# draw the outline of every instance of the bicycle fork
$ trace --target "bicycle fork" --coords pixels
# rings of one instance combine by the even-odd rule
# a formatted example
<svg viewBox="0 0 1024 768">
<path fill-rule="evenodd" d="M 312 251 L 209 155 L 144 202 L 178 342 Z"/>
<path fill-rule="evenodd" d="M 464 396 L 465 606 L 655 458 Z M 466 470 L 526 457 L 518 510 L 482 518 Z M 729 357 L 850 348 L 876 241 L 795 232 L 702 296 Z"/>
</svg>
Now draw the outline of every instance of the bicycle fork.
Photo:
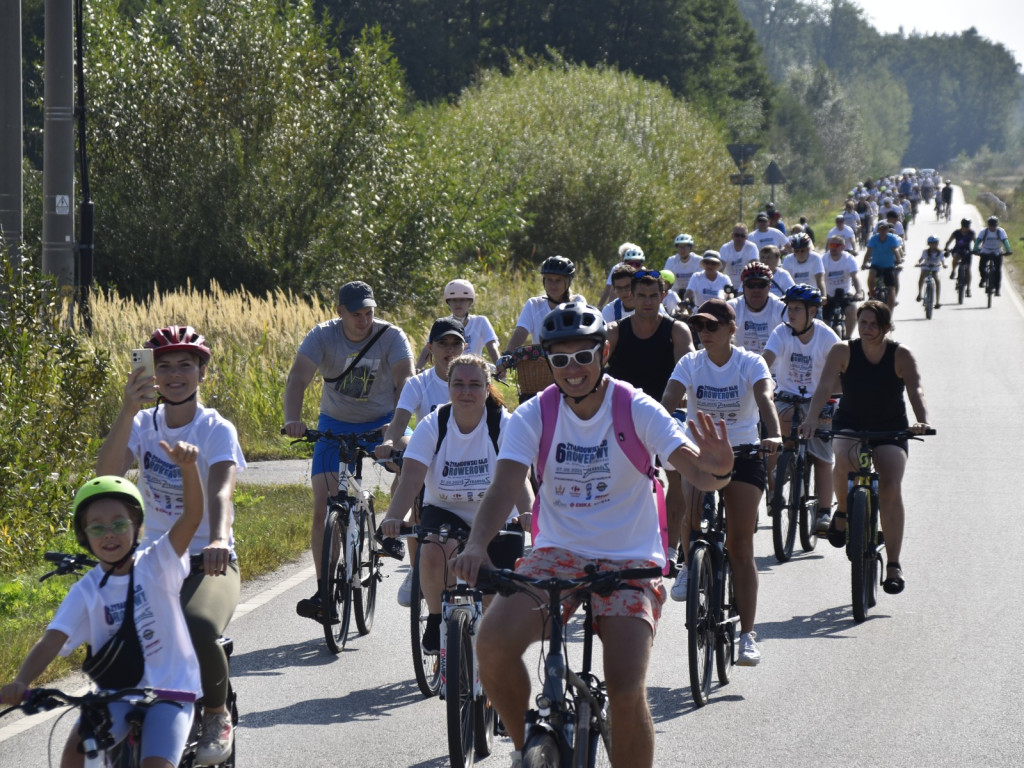
<svg viewBox="0 0 1024 768">
<path fill-rule="evenodd" d="M 445 589 L 442 594 L 442 603 L 439 659 L 440 681 L 439 698 L 445 700 L 447 688 L 447 640 L 449 620 L 456 610 L 465 612 L 469 618 L 468 627 L 472 652 L 473 684 L 473 699 L 479 698 L 483 693 L 476 653 L 477 626 L 482 615 L 482 600 L 473 598 L 468 595 L 459 593 L 457 589 L 467 583 L 460 579 L 455 591 Z"/>
</svg>

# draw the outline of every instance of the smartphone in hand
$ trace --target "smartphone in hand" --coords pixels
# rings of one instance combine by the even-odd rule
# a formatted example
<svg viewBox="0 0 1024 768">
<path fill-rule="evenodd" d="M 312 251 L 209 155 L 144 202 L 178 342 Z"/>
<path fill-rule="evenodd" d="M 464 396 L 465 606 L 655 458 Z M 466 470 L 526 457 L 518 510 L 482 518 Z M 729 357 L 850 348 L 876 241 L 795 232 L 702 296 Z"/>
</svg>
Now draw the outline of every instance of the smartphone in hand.
<svg viewBox="0 0 1024 768">
<path fill-rule="evenodd" d="M 155 376 L 155 367 L 153 350 L 148 348 L 131 350 L 131 362 L 132 372 L 142 369 L 145 377 L 151 377 Z M 155 393 L 152 397 L 147 399 L 155 399 Z"/>
</svg>

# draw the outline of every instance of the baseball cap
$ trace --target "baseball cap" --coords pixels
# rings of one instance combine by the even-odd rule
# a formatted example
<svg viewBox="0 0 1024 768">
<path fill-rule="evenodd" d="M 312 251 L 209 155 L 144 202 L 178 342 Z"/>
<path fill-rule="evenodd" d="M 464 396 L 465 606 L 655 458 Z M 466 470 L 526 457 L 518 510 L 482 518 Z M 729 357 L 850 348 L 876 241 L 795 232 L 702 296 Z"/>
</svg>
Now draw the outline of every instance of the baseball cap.
<svg viewBox="0 0 1024 768">
<path fill-rule="evenodd" d="M 438 318 L 432 325 L 429 335 L 428 342 L 432 343 L 445 336 L 455 335 L 465 343 L 465 335 L 463 327 L 458 321 L 452 318 Z"/>
<path fill-rule="evenodd" d="M 768 213 L 763 211 L 758 213 L 756 217 L 756 221 L 769 221 Z"/>
<path fill-rule="evenodd" d="M 700 317 L 709 320 L 713 320 L 727 323 L 736 321 L 736 315 L 734 309 L 726 301 L 716 298 L 712 298 L 701 304 L 697 313 L 691 316 L 691 319 Z"/>
<path fill-rule="evenodd" d="M 377 303 L 375 302 L 373 292 L 370 286 L 364 282 L 360 281 L 352 281 L 342 286 L 338 294 L 338 305 L 343 307 L 350 312 L 354 312 L 367 307 L 376 307 Z"/>
</svg>

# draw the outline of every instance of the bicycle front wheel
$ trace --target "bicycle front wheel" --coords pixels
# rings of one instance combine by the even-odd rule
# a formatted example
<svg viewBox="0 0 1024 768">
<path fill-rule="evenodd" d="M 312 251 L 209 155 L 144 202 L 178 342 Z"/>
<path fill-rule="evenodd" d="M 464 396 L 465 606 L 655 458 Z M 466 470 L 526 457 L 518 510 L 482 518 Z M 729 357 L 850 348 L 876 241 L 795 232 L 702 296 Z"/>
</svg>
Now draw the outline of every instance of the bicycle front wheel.
<svg viewBox="0 0 1024 768">
<path fill-rule="evenodd" d="M 365 502 L 365 506 L 360 516 L 359 537 L 358 568 L 356 572 L 357 584 L 353 584 L 355 617 L 358 631 L 362 635 L 368 634 L 372 628 L 374 616 L 378 583 L 380 579 L 379 553 L 375 546 L 374 535 L 377 528 L 373 498 L 369 497 Z"/>
<path fill-rule="evenodd" d="M 473 691 L 474 678 L 473 669 L 473 651 L 468 618 L 462 610 L 455 610 L 449 617 L 447 627 L 445 697 L 447 714 L 447 730 L 450 761 L 453 768 L 467 768 L 473 764 L 475 744 L 474 732 L 475 714 Z"/>
<path fill-rule="evenodd" d="M 803 493 L 800 499 L 799 528 L 801 546 L 806 553 L 815 549 L 818 538 L 816 526 L 818 513 L 820 507 L 814 479 L 813 460 L 804 460 L 800 473 L 803 479 L 802 486 Z"/>
<path fill-rule="evenodd" d="M 698 545 L 693 549 L 689 567 L 686 622 L 688 642 L 689 671 L 691 694 L 696 706 L 701 707 L 707 703 L 710 693 L 712 669 L 712 658 L 715 646 L 717 615 L 717 607 L 715 603 L 713 564 L 708 545 Z"/>
<path fill-rule="evenodd" d="M 720 607 L 719 615 L 721 623 L 717 628 L 715 636 L 715 655 L 719 684 L 724 685 L 729 684 L 731 669 L 735 662 L 736 632 L 738 617 L 738 611 L 736 607 L 734 591 L 734 580 L 727 554 L 723 554 L 723 562 L 722 581 L 720 587 Z"/>
<path fill-rule="evenodd" d="M 414 563 L 411 584 L 410 627 L 412 654 L 416 681 L 421 692 L 426 698 L 436 696 L 440 689 L 441 681 L 439 655 L 428 655 L 423 653 L 421 643 L 428 617 L 428 607 L 420 586 L 419 565 L 421 546 L 417 551 Z"/>
<path fill-rule="evenodd" d="M 873 595 L 873 566 L 876 556 L 870 530 L 870 511 L 871 504 L 870 491 L 863 487 L 857 487 L 853 491 L 848 509 L 848 519 L 849 533 L 848 552 L 851 562 L 852 605 L 854 620 L 859 623 L 866 619 Z"/>
<path fill-rule="evenodd" d="M 326 642 L 329 650 L 337 655 L 344 648 L 347 638 L 351 614 L 352 591 L 346 575 L 344 534 L 341 514 L 346 512 L 333 507 L 328 512 L 325 524 L 319 590 L 323 614 L 321 618 Z"/>
<path fill-rule="evenodd" d="M 545 729 L 534 728 L 527 734 L 522 753 L 522 768 L 561 768 L 562 762 L 558 742 L 554 734 Z"/>
<path fill-rule="evenodd" d="M 798 507 L 793 503 L 800 498 L 799 480 L 795 473 L 795 456 L 792 450 L 784 450 L 779 458 L 776 471 L 772 505 L 773 512 L 772 525 L 774 554 L 780 563 L 788 561 L 792 556 L 796 532 Z"/>
<path fill-rule="evenodd" d="M 964 268 L 960 268 L 958 272 L 957 282 L 958 304 L 964 304 L 965 291 L 967 286 L 967 281 Z"/>
<path fill-rule="evenodd" d="M 572 765 L 587 768 L 605 768 L 611 765 L 608 745 L 602 735 L 602 725 L 607 733 L 609 725 L 607 721 L 601 722 L 607 713 L 607 703 L 604 704 L 604 710 L 602 714 L 594 714 L 590 699 L 580 698 L 577 703 L 574 751 Z"/>
</svg>

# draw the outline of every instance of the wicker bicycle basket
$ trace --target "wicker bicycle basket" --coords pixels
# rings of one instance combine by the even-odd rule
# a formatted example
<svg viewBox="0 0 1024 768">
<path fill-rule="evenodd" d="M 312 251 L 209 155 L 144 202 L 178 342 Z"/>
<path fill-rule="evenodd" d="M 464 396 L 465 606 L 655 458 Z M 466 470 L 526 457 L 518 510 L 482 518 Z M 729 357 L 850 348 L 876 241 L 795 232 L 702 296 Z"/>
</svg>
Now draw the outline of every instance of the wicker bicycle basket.
<svg viewBox="0 0 1024 768">
<path fill-rule="evenodd" d="M 513 355 L 516 361 L 515 368 L 517 376 L 519 393 L 522 399 L 536 394 L 554 382 L 550 369 L 542 348 L 538 345 L 526 345 L 516 349 Z"/>
</svg>

